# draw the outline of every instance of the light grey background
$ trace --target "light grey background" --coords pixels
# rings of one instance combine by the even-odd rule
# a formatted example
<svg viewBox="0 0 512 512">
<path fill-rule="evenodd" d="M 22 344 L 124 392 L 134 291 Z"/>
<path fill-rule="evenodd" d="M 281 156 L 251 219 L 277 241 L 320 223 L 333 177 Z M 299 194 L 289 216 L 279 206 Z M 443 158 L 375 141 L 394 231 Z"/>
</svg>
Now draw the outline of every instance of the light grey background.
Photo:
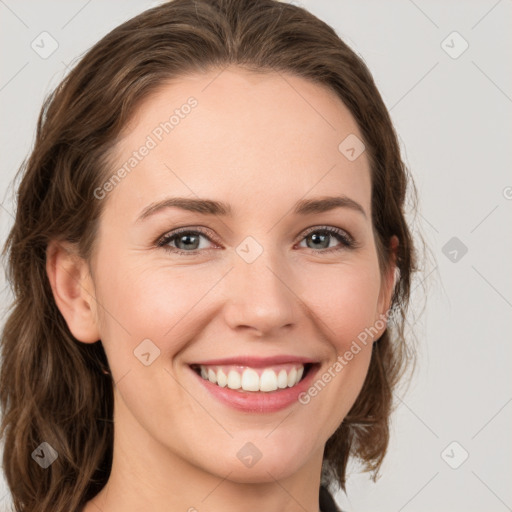
<svg viewBox="0 0 512 512">
<path fill-rule="evenodd" d="M 398 407 L 393 419 L 390 449 L 376 484 L 352 464 L 347 496 L 337 495 L 338 502 L 347 512 L 500 511 L 512 510 L 511 464 L 512 458 L 512 384 L 510 380 L 512 299 L 511 235 L 512 203 L 511 143 L 512 139 L 511 0 L 448 1 L 376 0 L 295 0 L 325 21 L 366 61 L 388 106 L 400 138 L 406 161 L 416 180 L 420 196 L 419 215 L 413 221 L 414 233 L 422 233 L 433 255 L 416 281 L 413 296 L 421 306 L 424 293 L 421 281 L 428 289 L 426 310 L 413 327 L 418 339 L 420 362 L 410 389 L 396 392 Z M 28 1 L 0 0 L 0 32 L 1 182 L 0 232 L 2 245 L 12 222 L 12 190 L 8 187 L 17 168 L 29 152 L 34 139 L 36 121 L 44 96 L 65 77 L 67 66 L 116 25 L 159 2 L 79 0 L 59 1 Z M 46 30 L 59 43 L 56 51 L 44 60 L 30 46 Z M 4 509 L 10 501 L 8 489 L 0 481 L 0 507 Z M 11 298 L 2 272 L 2 313 Z M 469 46 L 459 57 L 466 41 Z M 461 244 L 468 248 L 463 256 Z"/>
</svg>

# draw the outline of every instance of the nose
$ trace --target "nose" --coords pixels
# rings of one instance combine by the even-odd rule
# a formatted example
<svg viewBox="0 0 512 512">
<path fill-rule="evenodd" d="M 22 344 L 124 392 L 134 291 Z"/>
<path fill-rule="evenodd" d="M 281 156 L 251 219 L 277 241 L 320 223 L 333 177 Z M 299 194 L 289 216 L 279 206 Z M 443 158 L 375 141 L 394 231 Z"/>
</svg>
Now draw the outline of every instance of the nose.
<svg viewBox="0 0 512 512">
<path fill-rule="evenodd" d="M 225 286 L 227 299 L 224 308 L 225 319 L 230 328 L 234 330 L 249 330 L 260 337 L 278 336 L 278 332 L 283 328 L 291 329 L 297 324 L 301 308 L 301 301 L 294 286 L 292 274 L 283 264 L 277 262 L 275 258 L 271 258 L 268 251 L 264 251 L 253 263 L 248 263 L 241 258 L 235 258 L 234 267 L 229 274 Z"/>
</svg>

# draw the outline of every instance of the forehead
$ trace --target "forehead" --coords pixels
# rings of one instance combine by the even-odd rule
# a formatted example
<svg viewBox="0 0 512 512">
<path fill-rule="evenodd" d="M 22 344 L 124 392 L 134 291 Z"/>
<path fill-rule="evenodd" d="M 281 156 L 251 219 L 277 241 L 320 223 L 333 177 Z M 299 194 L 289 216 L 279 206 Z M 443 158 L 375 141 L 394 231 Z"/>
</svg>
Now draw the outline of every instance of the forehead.
<svg viewBox="0 0 512 512">
<path fill-rule="evenodd" d="M 348 109 L 333 91 L 326 87 L 296 76 L 279 72 L 257 73 L 236 68 L 187 75 L 167 82 L 143 101 L 126 127 L 114 152 L 114 171 L 124 165 L 126 175 L 110 194 L 110 199 L 124 209 L 141 209 L 149 202 L 169 195 L 196 196 L 223 199 L 228 195 L 233 198 L 234 211 L 251 206 L 251 198 L 262 203 L 285 203 L 288 196 L 292 202 L 308 195 L 349 194 L 369 211 L 370 176 L 368 160 L 365 153 L 352 162 L 340 151 L 339 144 L 348 137 L 362 138 L 357 124 Z"/>
</svg>

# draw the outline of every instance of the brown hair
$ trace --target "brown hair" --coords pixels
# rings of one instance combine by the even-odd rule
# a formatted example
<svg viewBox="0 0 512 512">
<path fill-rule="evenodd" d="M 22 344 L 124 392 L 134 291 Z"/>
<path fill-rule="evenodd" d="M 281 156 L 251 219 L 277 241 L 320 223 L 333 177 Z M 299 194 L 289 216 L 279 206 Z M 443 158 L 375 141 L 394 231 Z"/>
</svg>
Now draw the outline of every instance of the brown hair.
<svg viewBox="0 0 512 512">
<path fill-rule="evenodd" d="M 400 273 L 393 293 L 391 322 L 382 336 L 373 346 L 369 370 L 361 392 L 345 419 L 326 443 L 322 479 L 345 488 L 347 462 L 351 456 L 362 461 L 375 479 L 388 447 L 392 393 L 414 355 L 404 337 L 405 315 L 408 308 L 412 273 L 417 270 L 415 251 L 404 211 L 408 183 L 415 187 L 401 158 L 398 141 L 386 107 L 363 60 L 342 41 L 331 27 L 301 7 L 270 0 L 175 0 L 146 11 L 114 29 L 90 49 L 58 87 L 45 100 L 38 121 L 34 149 L 19 169 L 15 220 L 2 253 L 8 253 L 7 274 L 15 298 L 2 333 L 0 395 L 3 414 L 0 435 L 4 440 L 3 467 L 16 511 L 75 511 L 98 493 L 108 480 L 112 461 L 113 437 L 113 381 L 102 370 L 109 367 L 101 341 L 91 344 L 79 343 L 72 335 L 55 302 L 46 271 L 46 249 L 51 239 L 75 242 L 83 259 L 91 258 L 101 210 L 107 201 L 97 201 L 94 192 L 111 174 L 108 157 L 121 132 L 142 100 L 171 78 L 187 73 L 202 72 L 234 65 L 255 71 L 289 73 L 328 87 L 338 95 L 358 123 L 371 164 L 372 188 L 372 218 L 382 275 L 390 265 L 389 239 L 395 234 L 399 240 L 396 263 Z M 33 460 L 32 453 L 44 440 L 58 452 L 58 458 L 45 471 Z"/>
</svg>

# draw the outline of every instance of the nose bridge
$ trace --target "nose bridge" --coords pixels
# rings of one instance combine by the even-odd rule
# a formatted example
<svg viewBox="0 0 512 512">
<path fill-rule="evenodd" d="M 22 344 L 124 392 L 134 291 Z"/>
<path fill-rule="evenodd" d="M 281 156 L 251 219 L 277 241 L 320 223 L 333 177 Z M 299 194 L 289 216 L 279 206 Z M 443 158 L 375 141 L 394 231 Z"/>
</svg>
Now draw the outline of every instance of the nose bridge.
<svg viewBox="0 0 512 512">
<path fill-rule="evenodd" d="M 275 251 L 264 248 L 256 240 L 248 238 L 237 247 L 234 262 L 234 267 L 230 274 L 227 289 L 226 319 L 232 328 L 243 326 L 251 327 L 263 333 L 276 329 L 294 324 L 297 320 L 298 306 L 298 299 L 289 282 L 289 273 L 282 257 Z"/>
</svg>

